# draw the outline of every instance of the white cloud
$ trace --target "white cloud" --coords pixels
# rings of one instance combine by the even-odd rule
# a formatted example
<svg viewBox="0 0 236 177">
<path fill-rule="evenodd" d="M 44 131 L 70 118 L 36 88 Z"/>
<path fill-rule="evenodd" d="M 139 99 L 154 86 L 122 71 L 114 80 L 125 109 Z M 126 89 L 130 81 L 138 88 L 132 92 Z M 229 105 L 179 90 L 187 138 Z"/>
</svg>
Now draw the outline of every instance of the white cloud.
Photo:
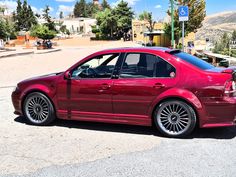
<svg viewBox="0 0 236 177">
<path fill-rule="evenodd" d="M 73 6 L 59 5 L 58 8 L 58 10 L 56 14 L 59 15 L 61 11 L 62 13 L 63 11 L 64 16 L 66 14 L 72 13 L 70 12 L 73 12 L 74 6 Z"/>
<path fill-rule="evenodd" d="M 3 6 L 5 6 L 6 7 L 8 12 L 10 13 L 16 10 L 17 5 L 16 1 L 12 0 L 2 0 L 4 1 L 0 1 L 0 5 Z"/>
<path fill-rule="evenodd" d="M 156 9 L 157 7 L 157 9 L 162 7 L 162 6 L 158 4 L 158 5 L 155 6 Z"/>
<path fill-rule="evenodd" d="M 36 14 L 37 12 L 38 14 L 40 10 L 33 6 L 31 6 L 32 11 Z"/>
<path fill-rule="evenodd" d="M 74 6 L 71 6 L 59 5 L 58 11 L 67 12 L 72 12 L 74 8 Z"/>
<path fill-rule="evenodd" d="M 56 0 L 54 1 L 61 2 L 74 2 L 76 0 Z"/>
<path fill-rule="evenodd" d="M 41 15 L 42 13 L 43 15 L 43 11 L 45 8 L 46 7 L 42 8 L 36 8 L 35 6 L 31 6 L 32 11 L 36 14 L 36 13 Z M 50 12 L 49 10 L 50 14 L 54 11 L 54 8 L 50 7 L 49 8 Z"/>
<path fill-rule="evenodd" d="M 54 10 L 54 8 L 50 7 L 49 6 L 50 12 L 53 12 Z"/>
<path fill-rule="evenodd" d="M 125 0 L 126 3 L 127 1 L 130 6 L 134 6 L 136 3 L 137 2 L 140 0 Z M 117 0 L 117 1 L 112 3 L 111 6 L 113 7 L 117 6 L 120 2 L 122 0 Z"/>
</svg>

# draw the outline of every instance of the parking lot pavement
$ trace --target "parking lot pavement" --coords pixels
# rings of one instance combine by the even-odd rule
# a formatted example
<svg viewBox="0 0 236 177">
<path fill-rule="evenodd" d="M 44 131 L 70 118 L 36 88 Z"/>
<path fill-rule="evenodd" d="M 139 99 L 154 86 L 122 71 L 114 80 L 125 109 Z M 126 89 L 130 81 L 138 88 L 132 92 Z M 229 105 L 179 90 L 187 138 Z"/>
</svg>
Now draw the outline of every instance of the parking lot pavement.
<svg viewBox="0 0 236 177">
<path fill-rule="evenodd" d="M 5 66 L 0 69 L 0 159 L 0 176 L 22 176 L 29 177 L 33 176 L 50 177 L 57 176 L 110 177 L 117 176 L 122 177 L 133 176 L 137 177 L 166 176 L 235 176 L 236 172 L 236 137 L 236 127 L 199 130 L 195 131 L 193 135 L 184 139 L 177 139 L 163 138 L 155 129 L 148 127 L 131 126 L 69 121 L 58 120 L 50 126 L 42 127 L 32 126 L 25 124 L 24 118 L 14 115 L 10 95 L 14 85 L 19 81 L 25 78 L 57 71 L 63 70 L 83 56 L 97 50 L 93 48 L 78 51 L 78 49 L 69 48 L 58 53 L 33 56 L 35 55 L 14 57 L 9 60 L 4 59 L 0 60 L 0 66 Z"/>
<path fill-rule="evenodd" d="M 235 127 L 228 128 L 208 129 L 195 131 L 193 135 L 184 139 L 176 139 L 164 138 L 152 128 L 146 127 L 79 122 L 58 120 L 52 126 L 42 127 L 30 126 L 25 123 L 24 118 L 16 116 L 12 114 L 13 109 L 10 100 L 10 94 L 12 89 L 8 88 L 0 89 L 1 106 L 0 109 L 0 143 L 0 176 L 7 177 L 14 177 L 18 176 L 27 177 L 35 177 L 33 176 L 48 177 L 80 176 L 87 177 L 125 177 L 134 176 L 138 177 L 167 176 L 203 176 L 235 176 L 236 170 L 236 158 L 234 154 L 236 153 L 236 131 Z"/>
<path fill-rule="evenodd" d="M 77 176 L 88 177 L 137 177 L 161 177 L 165 176 L 172 177 L 217 177 L 215 176 L 224 177 L 231 177 L 235 176 L 236 170 L 235 165 L 236 161 L 234 153 L 235 153 L 235 139 L 230 141 L 211 138 L 197 139 L 187 139 L 181 140 L 169 139 L 165 139 L 159 146 L 155 147 L 151 150 L 118 155 L 107 158 L 86 163 L 60 166 L 52 166 L 41 169 L 33 173 L 21 176 L 24 177 L 54 177 Z M 210 131 L 208 135 L 212 135 L 216 133 L 227 135 L 223 132 L 232 133 L 233 129 L 227 129 L 222 131 Z M 16 175 L 10 175 L 5 177 L 11 177 Z M 208 132 L 200 132 L 204 134 Z"/>
<path fill-rule="evenodd" d="M 13 108 L 11 105 L 10 95 L 13 88 L 1 88 L 0 91 L 1 104 L 0 109 L 0 160 L 0 175 L 9 174 L 13 173 L 17 176 L 23 174 L 33 172 L 41 168 L 56 165 L 64 165 L 88 162 L 112 156 L 116 154 L 120 154 L 150 149 L 158 145 L 160 142 L 159 138 L 155 136 L 148 130 L 146 128 L 126 130 L 130 126 L 112 125 L 93 123 L 89 123 L 70 121 L 57 121 L 52 126 L 42 127 L 32 126 L 25 124 L 24 119 L 13 114 Z"/>
</svg>

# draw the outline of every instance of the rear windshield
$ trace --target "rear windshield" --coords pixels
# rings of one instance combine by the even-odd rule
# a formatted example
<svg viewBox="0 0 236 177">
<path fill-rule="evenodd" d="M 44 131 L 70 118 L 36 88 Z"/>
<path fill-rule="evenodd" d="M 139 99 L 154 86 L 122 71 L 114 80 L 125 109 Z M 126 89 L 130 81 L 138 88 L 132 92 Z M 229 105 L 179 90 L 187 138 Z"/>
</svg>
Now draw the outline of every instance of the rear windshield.
<svg viewBox="0 0 236 177">
<path fill-rule="evenodd" d="M 199 68 L 203 70 L 208 70 L 214 68 L 214 66 L 206 62 L 199 58 L 189 54 L 183 52 L 179 52 L 177 53 L 173 53 L 174 56 L 176 56 L 181 59 Z"/>
</svg>

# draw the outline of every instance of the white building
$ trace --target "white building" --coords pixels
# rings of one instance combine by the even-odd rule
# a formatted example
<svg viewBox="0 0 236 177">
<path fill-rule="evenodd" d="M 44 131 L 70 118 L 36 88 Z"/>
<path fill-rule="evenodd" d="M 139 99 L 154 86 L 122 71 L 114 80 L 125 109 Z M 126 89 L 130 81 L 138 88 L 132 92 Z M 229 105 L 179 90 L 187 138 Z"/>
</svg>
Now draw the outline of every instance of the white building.
<svg viewBox="0 0 236 177">
<path fill-rule="evenodd" d="M 86 18 L 65 18 L 63 19 L 53 19 L 53 21 L 57 24 L 61 24 L 66 26 L 66 27 L 70 32 L 72 34 L 83 34 L 88 35 L 92 33 L 92 26 L 96 25 L 97 23 L 96 19 Z M 38 24 L 44 24 L 46 23 L 45 19 L 41 18 L 39 18 L 36 20 L 40 23 Z M 60 26 L 58 25 L 56 27 L 57 30 L 61 29 L 60 28 Z"/>
<path fill-rule="evenodd" d="M 86 34 L 91 34 L 92 32 L 92 26 L 96 25 L 97 22 L 96 19 L 86 18 L 68 18 L 70 19 L 65 19 L 55 20 L 55 22 L 63 22 L 63 26 L 64 24 L 68 30 L 73 34 L 79 33 Z"/>
</svg>

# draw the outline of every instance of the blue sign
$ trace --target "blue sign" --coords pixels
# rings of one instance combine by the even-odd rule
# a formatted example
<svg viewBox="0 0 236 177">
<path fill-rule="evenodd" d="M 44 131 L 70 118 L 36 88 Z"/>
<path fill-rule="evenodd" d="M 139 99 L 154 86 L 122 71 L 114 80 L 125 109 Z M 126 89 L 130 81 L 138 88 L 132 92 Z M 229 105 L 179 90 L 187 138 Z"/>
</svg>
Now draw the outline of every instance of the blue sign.
<svg viewBox="0 0 236 177">
<path fill-rule="evenodd" d="M 178 13 L 179 11 L 179 21 L 188 21 L 189 19 L 189 11 L 188 6 L 179 6 Z"/>
</svg>

